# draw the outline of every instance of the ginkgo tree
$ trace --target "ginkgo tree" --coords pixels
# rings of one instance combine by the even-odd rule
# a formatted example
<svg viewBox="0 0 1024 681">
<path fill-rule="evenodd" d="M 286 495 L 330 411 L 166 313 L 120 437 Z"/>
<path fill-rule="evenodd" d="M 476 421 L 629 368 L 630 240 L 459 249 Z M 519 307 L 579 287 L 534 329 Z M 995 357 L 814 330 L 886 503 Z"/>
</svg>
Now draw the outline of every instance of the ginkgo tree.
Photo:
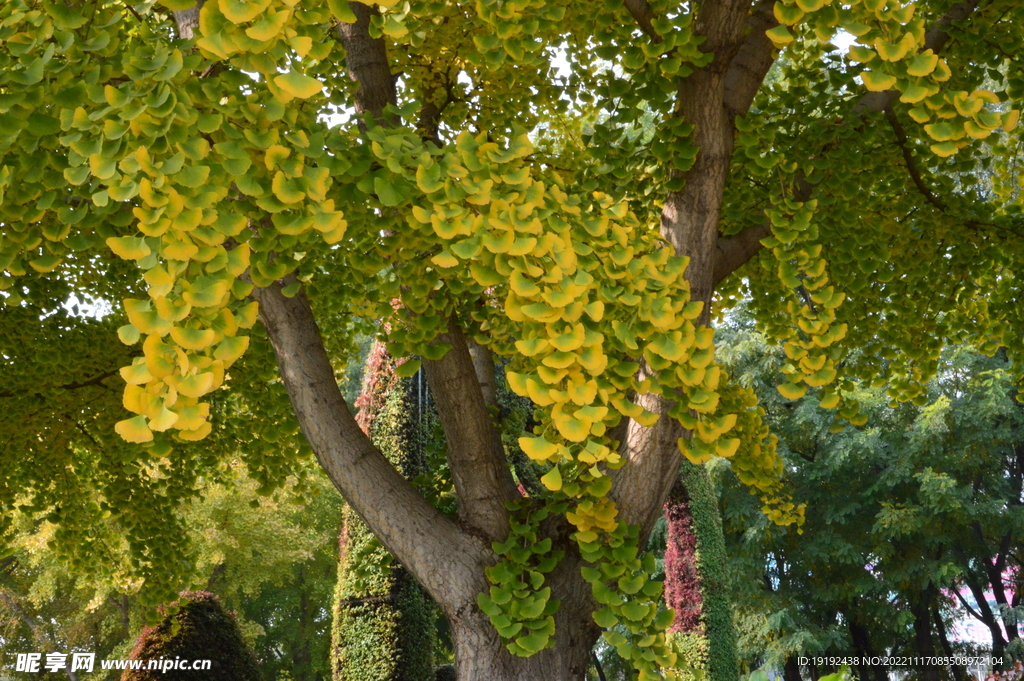
<svg viewBox="0 0 1024 681">
<path fill-rule="evenodd" d="M 70 295 L 123 294 L 117 337 L 133 358 L 119 369 L 85 379 L 108 388 L 120 380 L 124 413 L 95 471 L 46 446 L 91 430 L 71 413 L 3 448 L 0 503 L 40 510 L 50 503 L 68 541 L 89 543 L 88 514 L 126 512 L 115 504 L 66 512 L 52 492 L 77 474 L 103 477 L 115 498 L 138 499 L 127 480 L 152 487 L 170 505 L 249 432 L 252 442 L 294 443 L 246 453 L 269 490 L 285 473 L 288 457 L 311 451 L 355 511 L 436 600 L 450 621 L 460 679 L 581 679 L 600 632 L 647 679 L 677 674 L 653 559 L 640 550 L 683 466 L 724 457 L 773 521 L 796 532 L 805 511 L 787 498 L 783 468 L 753 391 L 731 380 L 714 359 L 713 308 L 749 294 L 761 325 L 787 352 L 781 393 L 792 400 L 811 392 L 836 413 L 836 428 L 864 423 L 850 379 L 868 377 L 888 386 L 893 400 L 918 400 L 947 339 L 1021 350 L 1017 271 L 1021 265 L 1018 112 L 1024 81 L 1018 54 L 1024 10 L 1016 0 L 795 0 L 413 1 L 366 4 L 336 0 L 8 0 L 0 10 L 0 282 L 7 306 L 29 321 L 52 313 Z M 396 471 L 360 430 L 337 385 L 358 329 L 373 327 L 408 373 L 425 370 L 444 431 L 459 517 L 447 518 Z M 505 358 L 510 389 L 533 401 L 537 425 L 518 442 L 543 467 L 544 494 L 524 496 L 518 489 L 489 406 L 496 358 Z M 4 394 L 24 417 L 46 408 L 46 396 L 24 378 Z M 141 564 L 156 576 L 166 555 L 136 542 Z M 64 358 L 42 343 L 36 353 L 56 365 L 91 351 L 80 344 Z M 74 318 L 63 316 L 52 330 L 56 340 L 74 333 Z M 280 401 L 286 390 L 302 440 Z M 851 348 L 876 361 L 843 362 Z"/>
</svg>

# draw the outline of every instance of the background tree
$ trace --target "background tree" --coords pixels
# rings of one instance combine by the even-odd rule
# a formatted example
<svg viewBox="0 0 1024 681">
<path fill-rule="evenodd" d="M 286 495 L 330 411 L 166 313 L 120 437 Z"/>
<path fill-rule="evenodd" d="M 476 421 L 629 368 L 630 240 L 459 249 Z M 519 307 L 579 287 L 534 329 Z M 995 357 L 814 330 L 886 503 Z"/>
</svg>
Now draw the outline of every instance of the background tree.
<svg viewBox="0 0 1024 681">
<path fill-rule="evenodd" d="M 330 678 L 329 651 L 332 595 L 336 579 L 337 525 L 342 503 L 330 483 L 322 476 L 311 479 L 317 493 L 296 506 L 293 485 L 286 485 L 282 494 L 262 497 L 255 492 L 258 486 L 241 468 L 223 483 L 200 488 L 201 498 L 176 510 L 176 519 L 189 530 L 194 562 L 187 583 L 214 592 L 237 616 L 239 630 L 260 661 L 261 675 L 269 681 L 280 678 L 315 680 Z M 107 570 L 122 580 L 111 582 L 106 573 L 88 574 L 69 568 L 67 556 L 51 547 L 58 527 L 40 517 L 24 515 L 18 519 L 11 541 L 13 552 L 2 562 L 0 617 L 3 658 L 0 665 L 12 666 L 17 652 L 82 650 L 96 653 L 98 659 L 127 658 L 150 610 L 139 595 L 146 588 L 133 574 L 127 541 L 109 546 Z M 116 535 L 118 526 L 96 528 Z M 63 671 L 47 678 L 67 678 Z M 121 672 L 110 672 L 111 680 Z"/>
<path fill-rule="evenodd" d="M 920 399 L 947 339 L 1021 348 L 1015 101 L 1022 95 L 1019 62 L 999 48 L 1018 42 L 1022 8 L 1013 0 L 830 3 L 826 0 L 584 3 L 366 4 L 304 0 L 173 0 L 130 7 L 101 0 L 74 5 L 15 0 L 0 7 L 1 262 L 7 302 L 35 325 L 74 292 L 124 302 L 120 340 L 142 351 L 119 371 L 128 417 L 113 426 L 123 440 L 88 469 L 62 441 L 41 439 L 34 410 L 69 384 L 19 382 L 9 397 L 18 449 L 5 444 L 0 499 L 7 509 L 28 489 L 31 508 L 59 519 L 66 544 L 86 543 L 94 516 L 110 510 L 131 531 L 133 559 L 161 601 L 188 566 L 156 539 L 172 505 L 195 494 L 196 480 L 240 450 L 263 491 L 274 490 L 308 448 L 374 534 L 429 592 L 449 618 L 460 679 L 582 678 L 598 632 L 647 679 L 674 665 L 654 557 L 642 551 L 683 462 L 727 458 L 773 522 L 799 524 L 803 511 L 784 493 L 783 468 L 752 392 L 731 380 L 713 358 L 712 297 L 729 301 L 745 286 L 762 327 L 785 346 L 782 392 L 789 400 L 811 393 L 842 420 L 863 424 L 855 377 L 885 380 L 895 400 Z M 420 356 L 438 406 L 459 515 L 449 519 L 411 486 L 362 432 L 338 389 L 338 378 L 362 328 L 382 336 L 395 356 Z M 525 454 L 546 464 L 544 496 L 521 496 L 488 407 L 492 354 L 510 358 L 508 385 L 536 405 L 536 426 L 519 440 Z M 100 481 L 101 501 L 64 508 L 82 481 Z M 17 369 L 47 343 L 36 339 L 4 356 Z M 842 28 L 858 39 L 845 56 L 827 41 Z M 789 56 L 778 81 L 761 86 L 780 49 Z M 644 114 L 657 121 L 653 137 L 634 134 Z M 340 107 L 351 122 L 331 128 L 324 116 Z M 565 80 L 550 69 L 560 51 L 571 68 Z M 992 168 L 988 187 L 971 181 L 978 166 Z M 854 348 L 866 359 L 844 362 Z"/>
<path fill-rule="evenodd" d="M 1014 371 L 1004 356 L 988 358 L 963 347 L 950 349 L 942 358 L 939 373 L 926 392 L 926 405 L 892 404 L 881 389 L 864 386 L 858 397 L 870 415 L 868 425 L 836 431 L 827 413 L 807 398 L 791 401 L 774 394 L 773 375 L 786 358 L 745 322 L 737 320 L 726 334 L 724 358 L 744 380 L 756 385 L 791 472 L 795 498 L 813 508 L 801 536 L 768 528 L 728 474 L 723 476 L 727 533 L 744 636 L 746 665 L 772 664 L 784 669 L 787 681 L 802 678 L 794 658 L 828 651 L 868 655 L 930 651 L 946 656 L 967 650 L 953 640 L 952 623 L 968 615 L 979 619 L 993 630 L 991 651 L 1012 662 L 998 610 L 990 609 L 985 592 L 1003 590 L 1002 600 L 1009 605 L 1016 592 L 1004 582 L 1011 573 L 1006 568 L 1019 558 L 1022 505 L 1018 456 L 1024 432 L 1024 413 L 1015 398 Z M 889 668 L 858 669 L 861 678 L 887 679 Z M 998 588 L 981 575 L 999 565 Z M 939 667 L 920 670 L 923 678 L 938 678 Z M 967 670 L 954 667 L 948 678 L 966 679 Z M 972 595 L 979 599 L 976 607 L 967 603 Z M 1012 619 L 1013 607 L 1003 610 Z"/>
</svg>

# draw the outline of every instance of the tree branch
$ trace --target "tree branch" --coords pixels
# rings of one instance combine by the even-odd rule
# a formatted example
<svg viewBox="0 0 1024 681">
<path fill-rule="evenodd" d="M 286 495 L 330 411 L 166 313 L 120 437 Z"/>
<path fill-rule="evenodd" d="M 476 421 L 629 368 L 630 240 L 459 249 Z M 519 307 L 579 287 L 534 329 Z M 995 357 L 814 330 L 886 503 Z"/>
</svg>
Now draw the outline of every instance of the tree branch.
<svg viewBox="0 0 1024 681">
<path fill-rule="evenodd" d="M 746 112 L 762 81 L 753 82 L 760 68 L 766 74 L 771 65 L 770 50 L 766 58 L 765 50 L 772 45 L 762 31 L 755 31 L 753 25 L 759 22 L 766 30 L 776 23 L 771 8 L 774 3 L 769 0 L 762 0 L 751 16 L 752 31 L 731 64 L 726 85 L 726 106 L 734 115 Z M 897 91 L 866 92 L 852 108 L 852 115 L 845 123 L 861 119 L 869 113 L 885 111 L 894 130 L 908 170 L 915 185 L 930 203 L 941 210 L 947 209 L 942 201 L 927 188 L 906 146 L 907 140 L 904 130 L 890 108 L 901 94 Z M 750 227 L 737 235 L 717 238 L 713 280 L 716 287 L 730 274 L 752 258 L 761 248 L 760 240 L 770 235 L 770 225 L 766 224 Z M 953 23 L 967 18 L 977 7 L 979 0 L 965 0 L 948 10 L 926 34 L 925 49 L 931 49 L 937 53 L 949 40 L 948 30 Z M 808 201 L 814 187 L 805 179 L 801 179 L 798 190 L 799 200 Z M 767 45 L 760 43 L 761 39 L 767 40 Z"/>
<path fill-rule="evenodd" d="M 984 618 L 975 610 L 971 607 L 959 592 L 958 589 L 953 592 L 956 596 L 960 603 L 971 616 L 980 621 L 987 624 Z"/>
<path fill-rule="evenodd" d="M 927 187 L 922 178 L 908 146 L 908 139 L 905 132 L 892 107 L 888 106 L 883 111 L 894 132 L 897 144 L 901 151 L 908 173 L 916 188 L 933 206 L 942 211 L 946 210 L 945 204 Z"/>
<path fill-rule="evenodd" d="M 509 533 L 509 518 L 505 503 L 519 496 L 516 486 L 506 462 L 500 436 L 491 418 L 465 337 L 451 321 L 448 331 L 438 337 L 437 342 L 450 344 L 453 348 L 440 360 L 424 360 L 424 368 L 446 437 L 448 461 L 459 502 L 460 519 L 485 535 L 489 541 L 503 541 Z M 490 370 L 493 382 L 493 363 Z"/>
<path fill-rule="evenodd" d="M 938 19 L 926 33 L 925 42 L 922 51 L 929 49 L 938 54 L 950 38 L 949 31 L 953 23 L 965 20 L 977 7 L 981 0 L 964 0 L 949 9 L 943 16 Z M 879 92 L 869 92 L 862 96 L 851 112 L 857 117 L 866 112 L 880 112 L 893 104 L 901 96 L 899 91 L 890 90 Z"/>
<path fill-rule="evenodd" d="M 53 651 L 55 648 L 53 641 L 49 634 L 42 628 L 37 619 L 24 610 L 21 605 L 17 596 L 7 588 L 0 586 L 0 600 L 21 619 L 28 626 L 38 643 L 42 644 L 48 651 Z M 65 666 L 65 672 L 71 681 L 77 681 L 77 676 L 70 668 L 70 666 Z"/>
<path fill-rule="evenodd" d="M 280 282 L 266 288 L 254 288 L 251 295 L 259 304 L 259 317 L 266 329 L 278 361 L 281 376 L 302 431 L 324 470 L 347 501 L 384 545 L 446 609 L 455 607 L 466 598 L 466 585 L 482 581 L 482 566 L 490 563 L 490 549 L 484 543 L 459 530 L 455 523 L 426 502 L 374 446 L 358 426 L 341 394 L 311 309 L 303 290 L 290 299 L 283 295 Z"/>
<path fill-rule="evenodd" d="M 646 536 L 663 512 L 663 505 L 671 489 L 678 480 L 682 457 L 676 441 L 686 433 L 677 421 L 665 413 L 671 406 L 671 401 L 652 394 L 636 397 L 636 402 L 653 412 L 662 414 L 654 426 L 647 428 L 630 419 L 624 419 L 613 435 L 622 437 L 619 453 L 628 463 L 621 468 L 610 473 L 614 481 L 611 497 L 619 508 L 623 522 L 640 525 L 642 537 Z"/>
<path fill-rule="evenodd" d="M 775 48 L 765 32 L 778 25 L 773 9 L 776 0 L 760 0 L 755 6 L 747 22 L 747 35 L 732 61 L 726 74 L 724 104 L 731 117 L 746 114 L 764 79 L 775 60 Z"/>
<path fill-rule="evenodd" d="M 356 23 L 339 22 L 337 32 L 346 52 L 345 61 L 349 77 L 359 85 L 355 96 L 355 107 L 358 114 L 368 114 L 380 124 L 397 126 L 398 120 L 395 116 L 384 117 L 383 111 L 387 104 L 397 104 L 395 80 L 391 72 L 386 50 L 386 44 L 383 38 L 371 38 L 369 32 L 370 20 L 377 12 L 377 8 L 354 0 L 348 4 L 357 18 Z M 366 124 L 361 121 L 360 128 Z"/>
<path fill-rule="evenodd" d="M 73 382 L 56 386 L 58 388 L 68 390 L 74 390 L 92 386 L 103 387 L 103 381 L 119 373 L 119 369 L 115 369 L 92 378 L 77 382 Z M 5 398 L 14 397 L 17 393 L 10 391 L 0 391 L 0 398 Z M 22 393 L 25 394 L 32 394 L 38 396 L 41 394 L 37 392 L 35 393 Z"/>
<path fill-rule="evenodd" d="M 654 28 L 652 22 L 655 16 L 647 0 L 625 0 L 625 4 L 626 8 L 636 21 L 639 27 L 651 40 L 655 45 L 664 41 Z"/>
<path fill-rule="evenodd" d="M 738 234 L 727 236 L 720 236 L 717 241 L 714 268 L 713 283 L 716 288 L 725 278 L 744 264 L 760 251 L 762 247 L 760 240 L 771 236 L 771 227 L 767 221 L 759 225 L 750 226 Z"/>
</svg>

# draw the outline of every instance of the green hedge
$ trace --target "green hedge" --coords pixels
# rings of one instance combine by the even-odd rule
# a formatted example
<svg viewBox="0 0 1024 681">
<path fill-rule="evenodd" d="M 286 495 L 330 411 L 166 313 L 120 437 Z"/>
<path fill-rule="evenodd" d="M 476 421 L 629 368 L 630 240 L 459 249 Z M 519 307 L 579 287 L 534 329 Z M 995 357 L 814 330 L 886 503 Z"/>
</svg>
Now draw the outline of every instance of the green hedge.
<svg viewBox="0 0 1024 681">
<path fill-rule="evenodd" d="M 686 490 L 687 500 L 692 516 L 692 527 L 696 536 L 697 566 L 700 578 L 702 595 L 702 623 L 707 642 L 707 671 L 711 681 L 736 681 L 739 677 L 736 635 L 728 593 L 727 558 L 717 495 L 705 468 L 684 462 L 682 468 L 682 481 Z M 690 641 L 691 649 L 696 646 Z"/>
<path fill-rule="evenodd" d="M 207 592 L 187 592 L 181 594 L 181 599 L 171 606 L 177 612 L 167 615 L 156 627 L 147 627 L 141 633 L 130 658 L 134 660 L 210 660 L 211 665 L 209 670 L 160 669 L 125 670 L 120 681 L 237 681 L 259 681 L 261 677 L 254 657 L 242 638 L 233 615 L 225 611 L 216 596 Z"/>
<path fill-rule="evenodd" d="M 437 607 L 405 569 L 392 558 L 353 511 L 346 507 L 340 541 L 339 573 L 335 599 L 332 639 L 332 666 L 334 681 L 433 681 Z M 390 358 L 376 347 L 371 353 L 366 386 L 375 393 L 361 399 L 371 412 L 363 415 L 373 441 L 406 478 L 411 479 L 425 471 L 425 446 L 429 432 L 426 426 L 430 419 L 422 404 L 424 391 L 420 376 L 402 380 L 394 376 Z"/>
</svg>

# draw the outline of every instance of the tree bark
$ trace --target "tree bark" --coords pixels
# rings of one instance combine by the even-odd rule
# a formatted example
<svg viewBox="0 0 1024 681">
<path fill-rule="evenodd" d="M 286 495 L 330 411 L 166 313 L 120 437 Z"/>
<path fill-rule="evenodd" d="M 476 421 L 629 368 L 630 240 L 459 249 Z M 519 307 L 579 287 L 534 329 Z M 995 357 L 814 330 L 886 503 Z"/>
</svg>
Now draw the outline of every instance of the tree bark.
<svg viewBox="0 0 1024 681">
<path fill-rule="evenodd" d="M 861 622 L 855 610 L 856 602 L 853 607 L 846 615 L 848 626 L 855 651 L 862 660 L 875 657 L 875 653 L 868 628 Z M 884 666 L 877 664 L 869 664 L 860 663 L 858 667 L 858 678 L 867 681 L 871 679 L 875 681 L 887 681 L 888 677 L 887 671 Z"/>
<path fill-rule="evenodd" d="M 914 617 L 914 651 L 916 655 L 926 657 L 935 655 L 935 649 L 932 628 L 931 608 L 935 589 L 934 585 L 929 584 L 927 588 L 913 596 L 910 605 L 910 610 Z M 919 673 L 922 681 L 940 681 L 939 667 L 935 665 L 924 664 L 919 666 Z"/>
<path fill-rule="evenodd" d="M 945 656 L 954 660 L 956 656 L 950 642 L 939 605 L 937 603 L 932 612 L 937 633 Z M 954 681 L 968 681 L 968 676 L 963 665 L 951 664 L 950 667 Z"/>
<path fill-rule="evenodd" d="M 797 658 L 793 656 L 788 656 L 785 661 L 783 671 L 783 677 L 784 681 L 803 681 L 803 679 Z"/>
</svg>

